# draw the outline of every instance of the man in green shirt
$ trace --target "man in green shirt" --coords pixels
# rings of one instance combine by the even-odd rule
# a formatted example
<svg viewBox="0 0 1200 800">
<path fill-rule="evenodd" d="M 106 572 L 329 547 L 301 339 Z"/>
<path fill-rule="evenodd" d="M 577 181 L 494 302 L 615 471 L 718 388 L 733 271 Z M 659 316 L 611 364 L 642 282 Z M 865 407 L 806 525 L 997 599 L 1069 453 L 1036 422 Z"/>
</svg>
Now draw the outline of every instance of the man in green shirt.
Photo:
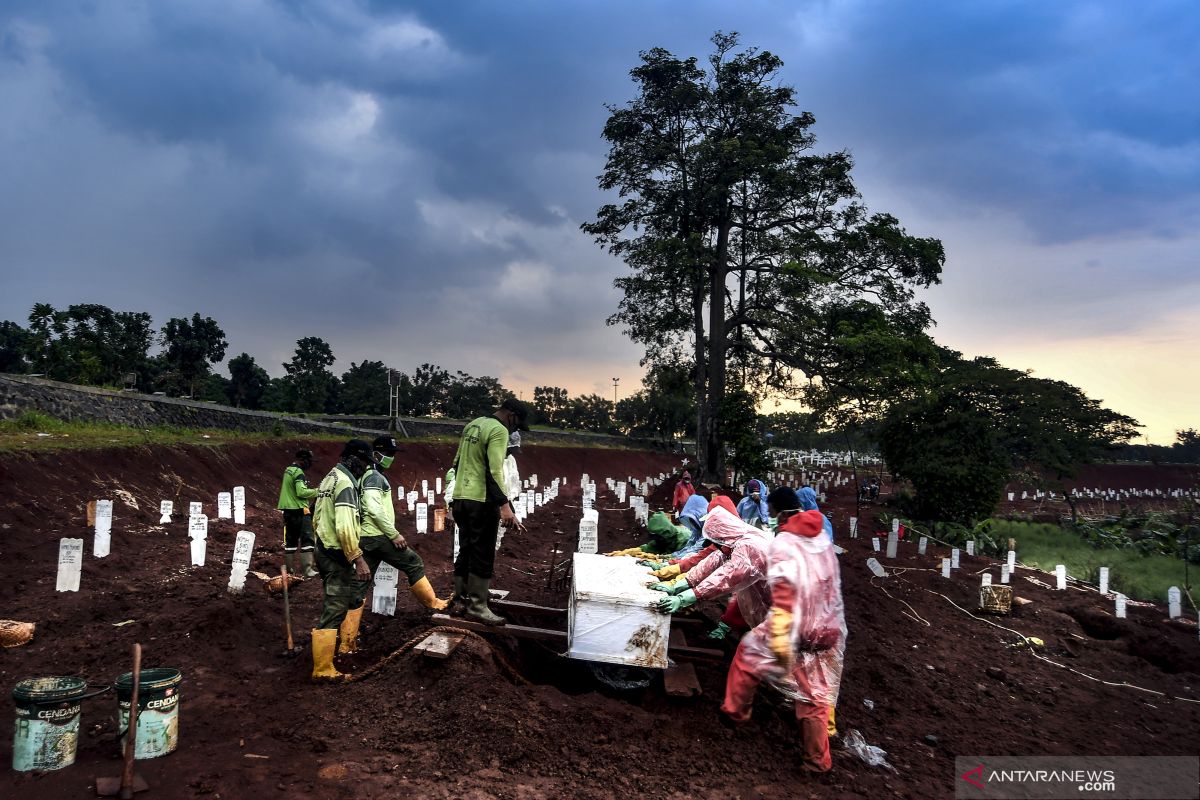
<svg viewBox="0 0 1200 800">
<path fill-rule="evenodd" d="M 371 572 L 360 545 L 362 512 L 358 481 L 373 463 L 372 446 L 365 441 L 354 439 L 346 443 L 337 465 L 325 476 L 318 488 L 314 517 L 317 565 L 324 585 L 324 604 L 318 627 L 312 630 L 313 678 L 336 680 L 344 677 L 332 664 L 340 627 L 351 609 L 361 609 L 369 584 Z"/>
<path fill-rule="evenodd" d="M 449 602 L 437 598 L 424 570 L 423 560 L 407 543 L 395 526 L 395 513 L 390 484 L 382 472 L 392 465 L 398 447 L 393 436 L 380 436 L 372 442 L 373 462 L 366 470 L 359 482 L 362 523 L 359 544 L 372 575 L 380 564 L 386 562 L 404 573 L 409 580 L 411 592 L 423 606 L 435 610 L 443 610 Z M 365 603 L 349 610 L 342 624 L 339 653 L 351 653 L 356 651 L 358 631 Z"/>
<path fill-rule="evenodd" d="M 494 568 L 495 546 L 499 524 L 514 526 L 517 521 L 504 489 L 503 466 L 511 431 L 528 430 L 526 405 L 510 397 L 491 416 L 474 419 L 464 428 L 453 467 L 455 474 L 453 517 L 460 530 L 460 550 L 454 565 L 454 605 L 450 612 L 491 625 L 503 625 L 506 621 L 488 608 L 489 590 Z"/>
<path fill-rule="evenodd" d="M 295 461 L 287 467 L 283 475 L 277 509 L 282 511 L 284 522 L 284 543 L 285 563 L 290 574 L 298 574 L 301 569 L 305 577 L 314 577 L 319 574 L 314 567 L 314 539 L 308 504 L 317 494 L 317 490 L 308 487 L 304 472 L 313 466 L 313 453 L 303 448 L 295 453 Z M 299 569 L 296 561 L 299 556 Z"/>
</svg>

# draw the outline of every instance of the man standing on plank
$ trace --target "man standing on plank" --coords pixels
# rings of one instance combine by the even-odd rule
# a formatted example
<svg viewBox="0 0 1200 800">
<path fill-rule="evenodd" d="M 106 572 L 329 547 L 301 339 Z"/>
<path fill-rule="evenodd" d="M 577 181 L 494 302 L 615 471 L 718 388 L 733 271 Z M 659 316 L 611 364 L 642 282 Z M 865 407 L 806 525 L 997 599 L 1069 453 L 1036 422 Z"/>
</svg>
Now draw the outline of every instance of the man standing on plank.
<svg viewBox="0 0 1200 800">
<path fill-rule="evenodd" d="M 518 524 L 506 493 L 503 467 L 511 432 L 528 430 L 526 405 L 510 397 L 491 416 L 474 419 L 464 428 L 454 463 L 455 478 L 453 516 L 460 530 L 460 550 L 454 565 L 454 597 L 451 613 L 491 625 L 503 625 L 506 621 L 488 608 L 490 585 L 493 575 L 498 527 L 501 523 L 510 528 Z"/>
<path fill-rule="evenodd" d="M 284 552 L 285 564 L 290 574 L 299 574 L 302 569 L 304 577 L 314 577 L 319 574 L 314 567 L 314 537 L 308 502 L 317 496 L 317 490 L 309 487 L 306 482 L 305 471 L 313 466 L 313 455 L 310 450 L 305 449 L 295 452 L 295 461 L 287 467 L 283 475 L 277 508 L 282 511 L 284 523 Z"/>
</svg>

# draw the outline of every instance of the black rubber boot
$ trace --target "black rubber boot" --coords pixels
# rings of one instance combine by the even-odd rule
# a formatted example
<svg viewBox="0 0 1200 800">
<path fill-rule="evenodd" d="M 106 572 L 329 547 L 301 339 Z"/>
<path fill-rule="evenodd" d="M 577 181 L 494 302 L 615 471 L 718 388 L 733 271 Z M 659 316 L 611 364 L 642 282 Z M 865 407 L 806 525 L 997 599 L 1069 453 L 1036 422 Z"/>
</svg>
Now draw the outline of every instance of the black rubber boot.
<svg viewBox="0 0 1200 800">
<path fill-rule="evenodd" d="M 454 592 L 446 612 L 449 616 L 462 617 L 468 609 L 469 604 L 469 600 L 467 596 L 467 579 L 456 575 L 453 579 Z"/>
</svg>

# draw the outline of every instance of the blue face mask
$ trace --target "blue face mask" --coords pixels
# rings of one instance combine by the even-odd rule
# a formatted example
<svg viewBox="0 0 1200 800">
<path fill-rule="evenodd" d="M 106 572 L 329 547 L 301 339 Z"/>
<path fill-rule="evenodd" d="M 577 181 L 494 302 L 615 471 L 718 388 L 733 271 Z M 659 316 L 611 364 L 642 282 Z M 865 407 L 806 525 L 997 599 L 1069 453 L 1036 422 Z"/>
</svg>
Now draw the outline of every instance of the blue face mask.
<svg viewBox="0 0 1200 800">
<path fill-rule="evenodd" d="M 386 469 L 390 467 L 394 461 L 394 456 L 388 455 L 383 455 L 379 461 L 379 465 L 381 469 Z"/>
</svg>

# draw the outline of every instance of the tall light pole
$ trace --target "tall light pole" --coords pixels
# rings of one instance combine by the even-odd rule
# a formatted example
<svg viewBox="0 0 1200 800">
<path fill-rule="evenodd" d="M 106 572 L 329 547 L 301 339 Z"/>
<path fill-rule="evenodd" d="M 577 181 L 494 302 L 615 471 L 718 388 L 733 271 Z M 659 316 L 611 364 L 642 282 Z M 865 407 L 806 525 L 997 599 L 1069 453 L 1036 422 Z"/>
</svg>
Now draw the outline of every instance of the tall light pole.
<svg viewBox="0 0 1200 800">
<path fill-rule="evenodd" d="M 614 411 L 617 404 L 617 396 L 618 384 L 620 379 L 621 378 L 617 377 L 612 378 L 614 390 Z"/>
</svg>

